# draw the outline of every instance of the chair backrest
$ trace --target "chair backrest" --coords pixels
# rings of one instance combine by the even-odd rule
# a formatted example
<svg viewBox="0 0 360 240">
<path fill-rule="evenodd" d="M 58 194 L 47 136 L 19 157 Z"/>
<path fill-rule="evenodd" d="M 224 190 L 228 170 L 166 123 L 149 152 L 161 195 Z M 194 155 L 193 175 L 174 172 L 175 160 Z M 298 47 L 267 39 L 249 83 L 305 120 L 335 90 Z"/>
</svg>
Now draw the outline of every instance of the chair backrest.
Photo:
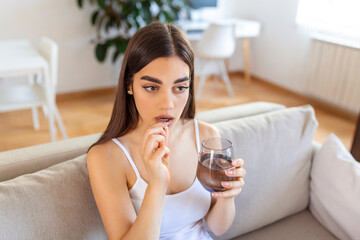
<svg viewBox="0 0 360 240">
<path fill-rule="evenodd" d="M 218 23 L 213 23 L 205 30 L 201 40 L 198 43 L 197 48 L 197 53 L 200 57 L 205 58 L 217 58 L 222 59 L 231 57 L 234 52 L 235 48 L 235 24 L 232 22 L 216 22 Z"/>
<path fill-rule="evenodd" d="M 56 88 L 57 84 L 58 74 L 58 47 L 55 41 L 52 40 L 46 37 L 42 37 L 40 40 L 39 45 L 39 51 L 42 56 L 48 61 L 49 65 L 49 76 L 51 81 L 54 88 Z"/>
</svg>

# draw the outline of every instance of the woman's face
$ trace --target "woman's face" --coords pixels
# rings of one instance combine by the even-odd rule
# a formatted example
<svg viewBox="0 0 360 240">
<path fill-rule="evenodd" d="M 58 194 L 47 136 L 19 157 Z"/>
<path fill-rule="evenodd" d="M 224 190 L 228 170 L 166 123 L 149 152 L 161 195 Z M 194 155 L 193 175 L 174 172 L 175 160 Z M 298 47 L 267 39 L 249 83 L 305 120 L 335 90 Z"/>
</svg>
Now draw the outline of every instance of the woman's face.
<svg viewBox="0 0 360 240">
<path fill-rule="evenodd" d="M 187 102 L 189 95 L 190 77 L 190 70 L 187 64 L 178 56 L 171 57 L 163 57 L 155 59 L 138 72 L 134 74 L 132 90 L 136 106 L 140 116 L 140 120 L 139 124 L 144 124 L 146 127 L 160 122 L 166 122 L 169 127 L 174 126 L 179 119 Z"/>
</svg>

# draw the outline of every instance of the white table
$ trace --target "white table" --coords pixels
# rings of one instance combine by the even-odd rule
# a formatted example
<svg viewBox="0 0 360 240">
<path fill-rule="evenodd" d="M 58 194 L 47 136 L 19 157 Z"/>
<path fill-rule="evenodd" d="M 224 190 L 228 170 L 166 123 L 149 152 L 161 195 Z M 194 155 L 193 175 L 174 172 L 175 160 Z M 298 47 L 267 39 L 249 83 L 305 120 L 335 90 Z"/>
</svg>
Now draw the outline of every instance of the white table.
<svg viewBox="0 0 360 240">
<path fill-rule="evenodd" d="M 235 38 L 242 38 L 243 55 L 244 59 L 244 65 L 245 79 L 248 84 L 251 78 L 250 72 L 249 51 L 249 38 L 257 37 L 260 33 L 261 26 L 259 22 L 255 21 L 234 18 L 232 19 L 222 19 L 211 21 L 210 20 L 204 21 L 197 21 L 183 20 L 178 22 L 178 24 L 182 29 L 185 33 L 190 41 L 197 41 L 201 39 L 203 31 L 207 29 L 212 22 L 225 21 L 229 21 L 234 22 L 235 26 Z"/>
<path fill-rule="evenodd" d="M 0 112 L 23 109 L 31 107 L 31 101 L 37 99 L 35 95 L 40 94 L 45 94 L 46 102 L 48 113 L 49 129 L 52 142 L 56 140 L 56 135 L 54 119 L 54 113 L 55 95 L 49 75 L 49 64 L 45 58 L 38 52 L 36 48 L 31 45 L 29 41 L 25 40 L 16 40 L 14 41 L 0 41 L 0 78 L 9 78 L 21 76 L 27 76 L 37 74 L 41 74 L 43 82 L 43 86 L 40 87 L 33 92 L 27 86 L 13 87 L 0 87 Z M 25 94 L 29 94 L 29 98 L 26 98 Z M 41 93 L 41 88 L 46 90 Z"/>
</svg>

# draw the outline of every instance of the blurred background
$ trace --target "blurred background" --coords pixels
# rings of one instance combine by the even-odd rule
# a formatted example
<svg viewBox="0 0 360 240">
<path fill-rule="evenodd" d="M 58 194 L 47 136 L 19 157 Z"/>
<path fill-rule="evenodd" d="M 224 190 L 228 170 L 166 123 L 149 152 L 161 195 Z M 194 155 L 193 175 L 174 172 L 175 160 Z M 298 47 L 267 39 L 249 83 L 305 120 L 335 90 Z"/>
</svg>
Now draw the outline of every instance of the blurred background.
<svg viewBox="0 0 360 240">
<path fill-rule="evenodd" d="M 321 143 L 325 140 L 329 133 L 334 132 L 350 150 L 354 136 L 357 120 L 360 110 L 360 18 L 355 14 L 360 8 L 360 4 L 353 0 L 277 0 L 273 1 L 259 0 L 230 0 L 190 1 L 189 5 L 183 1 L 133 1 L 136 7 L 127 9 L 128 15 L 135 17 L 135 20 L 124 20 L 124 26 L 131 26 L 130 30 L 119 29 L 123 36 L 131 36 L 136 29 L 147 23 L 149 12 L 161 21 L 173 21 L 182 28 L 196 51 L 199 41 L 205 41 L 202 37 L 213 22 L 226 19 L 234 25 L 234 50 L 224 61 L 234 95 L 230 95 L 226 83 L 210 72 L 200 96 L 196 103 L 198 112 L 210 109 L 257 101 L 267 101 L 283 104 L 289 107 L 310 104 L 314 107 L 319 124 L 315 140 Z M 102 17 L 110 8 L 105 4 L 118 3 L 112 10 L 121 11 L 121 1 L 31 0 L 24 1 L 16 0 L 10 1 L 0 0 L 0 58 L 7 47 L 1 48 L 1 42 L 6 43 L 25 40 L 38 50 L 40 38 L 46 37 L 54 41 L 58 48 L 57 75 L 57 86 L 52 90 L 56 100 L 56 105 L 69 138 L 101 132 L 105 129 L 111 114 L 117 80 L 121 65 L 121 54 L 127 39 L 108 42 L 103 40 L 120 33 L 116 26 L 116 15 L 108 27 L 98 27 Z M 34 130 L 31 109 L 4 110 L 0 112 L 0 151 L 4 151 L 44 143 L 51 141 L 46 107 L 39 107 L 39 128 Z M 0 63 L 0 87 L 6 92 L 12 84 L 29 84 L 29 76 L 2 76 Z M 201 73 L 201 56 L 197 54 L 195 87 L 197 91 Z M 63 135 L 57 125 L 55 140 L 61 140 Z M 36 79 L 35 84 L 45 81 Z M 5 66 L 7 60 L 0 61 Z"/>
</svg>

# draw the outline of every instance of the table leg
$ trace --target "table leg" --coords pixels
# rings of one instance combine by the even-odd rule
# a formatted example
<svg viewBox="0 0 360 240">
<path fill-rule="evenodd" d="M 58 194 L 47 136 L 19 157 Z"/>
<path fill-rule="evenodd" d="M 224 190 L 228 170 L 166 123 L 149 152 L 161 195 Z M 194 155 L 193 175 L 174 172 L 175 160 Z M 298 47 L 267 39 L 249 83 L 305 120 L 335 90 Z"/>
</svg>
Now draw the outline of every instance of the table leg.
<svg viewBox="0 0 360 240">
<path fill-rule="evenodd" d="M 360 113 L 357 122 L 357 124 L 356 128 L 352 145 L 351 149 L 351 153 L 356 160 L 360 162 Z"/>
<path fill-rule="evenodd" d="M 243 50 L 244 64 L 244 68 L 245 80 L 247 84 L 249 84 L 251 80 L 250 70 L 249 53 L 249 38 L 243 38 L 242 40 Z"/>
<path fill-rule="evenodd" d="M 56 141 L 56 137 L 55 118 L 54 114 L 55 98 L 55 94 L 49 73 L 48 66 L 46 66 L 43 70 L 43 75 L 44 83 L 46 94 L 46 99 L 48 111 L 48 118 L 50 137 L 52 142 Z"/>
</svg>

